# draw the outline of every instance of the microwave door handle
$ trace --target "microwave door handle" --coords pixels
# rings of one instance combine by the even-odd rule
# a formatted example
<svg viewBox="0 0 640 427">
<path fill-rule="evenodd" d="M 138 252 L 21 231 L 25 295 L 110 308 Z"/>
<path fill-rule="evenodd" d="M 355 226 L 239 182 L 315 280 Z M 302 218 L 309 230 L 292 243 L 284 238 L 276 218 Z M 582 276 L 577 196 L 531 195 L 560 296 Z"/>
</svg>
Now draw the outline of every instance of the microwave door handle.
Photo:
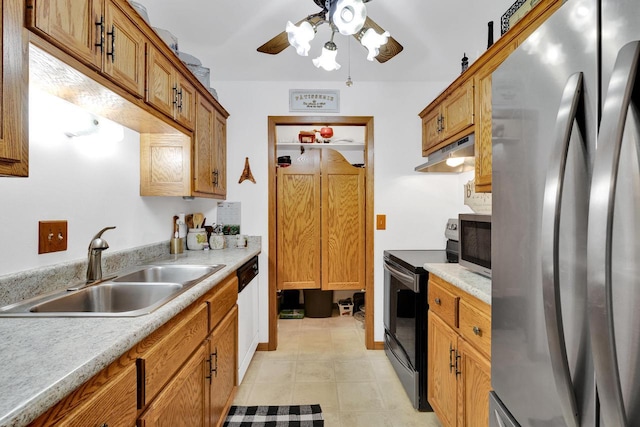
<svg viewBox="0 0 640 427">
<path fill-rule="evenodd" d="M 579 427 L 578 413 L 573 382 L 571 376 L 568 363 L 561 306 L 559 268 L 559 230 L 563 184 L 572 129 L 583 97 L 583 73 L 575 73 L 569 77 L 564 89 L 557 115 L 553 142 L 553 147 L 547 172 L 544 193 L 541 232 L 541 259 L 544 312 L 547 337 L 555 383 L 562 409 L 564 419 L 568 427 Z"/>
<path fill-rule="evenodd" d="M 629 108 L 633 100 L 633 91 L 637 93 L 640 88 L 636 87 L 638 62 L 640 58 L 640 41 L 634 41 L 622 47 L 618 54 L 611 78 L 607 94 L 605 98 L 591 185 L 589 212 L 587 255 L 588 310 L 596 379 L 604 423 L 608 426 L 628 426 L 622 394 L 614 330 L 612 291 L 612 232 L 616 189 L 621 147 Z"/>
</svg>

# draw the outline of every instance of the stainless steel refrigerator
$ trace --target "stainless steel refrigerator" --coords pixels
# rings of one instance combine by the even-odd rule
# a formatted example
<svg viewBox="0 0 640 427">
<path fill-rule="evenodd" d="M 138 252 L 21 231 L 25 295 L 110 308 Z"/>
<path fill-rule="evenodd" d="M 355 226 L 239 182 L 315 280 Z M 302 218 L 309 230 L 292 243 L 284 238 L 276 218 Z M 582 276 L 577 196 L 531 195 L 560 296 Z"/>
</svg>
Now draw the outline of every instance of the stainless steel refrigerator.
<svg viewBox="0 0 640 427">
<path fill-rule="evenodd" d="M 490 426 L 550 427 L 598 426 L 615 427 L 640 426 L 640 78 L 637 74 L 640 54 L 640 0 L 568 0 L 492 74 L 493 151 L 492 274 L 492 393 L 490 397 Z"/>
</svg>

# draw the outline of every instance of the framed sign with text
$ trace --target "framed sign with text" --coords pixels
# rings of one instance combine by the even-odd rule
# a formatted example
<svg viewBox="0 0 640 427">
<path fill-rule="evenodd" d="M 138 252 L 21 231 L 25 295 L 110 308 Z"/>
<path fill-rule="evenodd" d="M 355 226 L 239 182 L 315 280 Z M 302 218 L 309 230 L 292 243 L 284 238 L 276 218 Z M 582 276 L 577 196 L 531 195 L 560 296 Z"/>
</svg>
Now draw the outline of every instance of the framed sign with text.
<svg viewBox="0 0 640 427">
<path fill-rule="evenodd" d="M 340 113 L 340 94 L 339 90 L 309 90 L 289 89 L 289 112 L 327 112 Z"/>
</svg>

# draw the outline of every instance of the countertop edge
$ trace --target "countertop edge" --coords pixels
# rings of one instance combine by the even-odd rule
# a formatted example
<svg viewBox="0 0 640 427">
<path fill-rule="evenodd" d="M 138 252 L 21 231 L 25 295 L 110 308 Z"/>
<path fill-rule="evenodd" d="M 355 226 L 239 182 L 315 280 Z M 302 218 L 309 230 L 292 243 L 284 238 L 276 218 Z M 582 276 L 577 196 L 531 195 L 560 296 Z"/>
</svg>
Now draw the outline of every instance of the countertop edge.
<svg viewBox="0 0 640 427">
<path fill-rule="evenodd" d="M 471 271 L 455 263 L 424 263 L 424 269 L 438 276 L 455 286 L 491 306 L 491 279 Z"/>
</svg>

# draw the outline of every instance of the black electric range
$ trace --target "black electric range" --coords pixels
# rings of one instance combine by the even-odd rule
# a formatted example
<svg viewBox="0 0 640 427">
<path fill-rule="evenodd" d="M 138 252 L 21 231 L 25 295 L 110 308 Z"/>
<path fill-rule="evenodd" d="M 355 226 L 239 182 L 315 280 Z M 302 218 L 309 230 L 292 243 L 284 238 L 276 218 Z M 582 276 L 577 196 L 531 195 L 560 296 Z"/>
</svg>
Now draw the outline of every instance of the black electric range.
<svg viewBox="0 0 640 427">
<path fill-rule="evenodd" d="M 423 267 L 425 263 L 449 263 L 449 258 L 446 250 L 385 250 L 384 255 L 384 320 L 385 336 L 384 340 L 385 352 L 415 408 L 421 411 L 433 411 L 426 398 L 427 384 L 427 349 L 428 273 Z"/>
</svg>

